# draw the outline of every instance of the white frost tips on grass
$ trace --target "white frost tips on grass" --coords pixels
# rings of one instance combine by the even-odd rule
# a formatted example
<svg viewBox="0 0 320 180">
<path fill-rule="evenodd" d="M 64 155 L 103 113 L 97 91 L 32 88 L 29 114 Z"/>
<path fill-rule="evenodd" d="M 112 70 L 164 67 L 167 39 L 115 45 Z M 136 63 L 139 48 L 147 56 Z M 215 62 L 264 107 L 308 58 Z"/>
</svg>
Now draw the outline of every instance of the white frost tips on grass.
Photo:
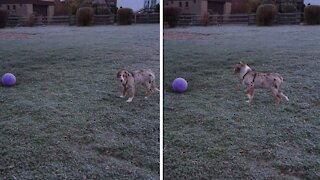
<svg viewBox="0 0 320 180">
<path fill-rule="evenodd" d="M 20 83 L 9 89 L 0 86 L 0 157 L 1 167 L 10 167 L 13 163 L 15 168 L 1 170 L 1 179 L 25 179 L 37 177 L 41 179 L 64 179 L 70 177 L 77 179 L 125 179 L 129 177 L 135 179 L 159 179 L 159 100 L 158 96 L 152 96 L 149 101 L 143 101 L 137 106 L 124 106 L 123 99 L 118 98 L 119 90 L 115 72 L 120 68 L 139 69 L 135 67 L 143 66 L 151 68 L 159 78 L 159 25 L 134 25 L 125 27 L 115 26 L 96 26 L 84 28 L 64 26 L 56 26 L 24 28 L 7 28 L 0 31 L 0 72 L 13 71 Z M 21 36 L 1 39 L 3 32 Z M 138 93 L 138 98 L 143 99 L 142 93 Z"/>
</svg>

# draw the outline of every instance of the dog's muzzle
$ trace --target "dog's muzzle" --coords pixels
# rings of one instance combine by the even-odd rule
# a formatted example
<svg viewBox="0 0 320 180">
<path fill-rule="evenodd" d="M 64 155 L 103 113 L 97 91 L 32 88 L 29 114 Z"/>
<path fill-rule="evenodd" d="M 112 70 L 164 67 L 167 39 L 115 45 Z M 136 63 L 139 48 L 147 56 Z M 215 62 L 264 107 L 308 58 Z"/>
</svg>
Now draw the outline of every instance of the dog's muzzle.
<svg viewBox="0 0 320 180">
<path fill-rule="evenodd" d="M 125 84 L 126 82 L 126 80 L 122 77 L 120 78 L 118 78 L 121 83 L 121 84 Z"/>
</svg>

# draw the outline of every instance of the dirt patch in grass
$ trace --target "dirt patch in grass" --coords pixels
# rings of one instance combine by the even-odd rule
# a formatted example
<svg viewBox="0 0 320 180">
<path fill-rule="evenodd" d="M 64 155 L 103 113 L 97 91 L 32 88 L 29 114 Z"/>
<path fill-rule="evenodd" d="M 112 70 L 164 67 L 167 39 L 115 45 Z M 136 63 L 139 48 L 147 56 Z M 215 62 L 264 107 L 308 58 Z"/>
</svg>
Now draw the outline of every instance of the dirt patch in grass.
<svg viewBox="0 0 320 180">
<path fill-rule="evenodd" d="M 168 39 L 181 40 L 190 40 L 201 39 L 205 39 L 209 37 L 207 36 L 211 36 L 215 34 L 207 33 L 199 33 L 183 32 L 166 31 L 164 33 L 164 39 Z"/>
<path fill-rule="evenodd" d="M 239 26 L 225 26 L 221 27 L 199 27 L 177 28 L 173 31 L 189 34 L 217 34 L 213 36 L 208 36 L 204 39 L 190 39 L 182 41 L 172 38 L 165 39 L 164 44 L 164 165 L 164 179 L 171 179 L 313 179 L 318 179 L 320 175 L 318 171 L 320 155 L 319 147 L 320 141 L 319 105 L 320 99 L 319 91 L 320 87 L 319 74 L 320 65 L 316 57 L 320 56 L 316 42 L 320 41 L 320 35 L 316 27 L 294 26 L 277 26 L 270 28 Z M 273 98 L 268 92 L 261 90 L 256 91 L 252 106 L 247 105 L 243 86 L 237 87 L 241 81 L 240 77 L 233 75 L 233 69 L 240 59 L 246 60 L 254 70 L 261 72 L 279 72 L 285 79 L 283 90 L 290 100 L 289 102 L 284 101 L 280 106 L 276 107 Z M 171 82 L 177 77 L 184 77 L 188 82 L 188 90 L 182 94 L 176 94 L 171 89 Z M 169 32 L 173 30 L 164 30 Z"/>
<path fill-rule="evenodd" d="M 15 40 L 24 39 L 28 39 L 37 34 L 30 33 L 26 33 L 10 32 L 0 32 L 0 39 L 17 39 Z"/>
</svg>

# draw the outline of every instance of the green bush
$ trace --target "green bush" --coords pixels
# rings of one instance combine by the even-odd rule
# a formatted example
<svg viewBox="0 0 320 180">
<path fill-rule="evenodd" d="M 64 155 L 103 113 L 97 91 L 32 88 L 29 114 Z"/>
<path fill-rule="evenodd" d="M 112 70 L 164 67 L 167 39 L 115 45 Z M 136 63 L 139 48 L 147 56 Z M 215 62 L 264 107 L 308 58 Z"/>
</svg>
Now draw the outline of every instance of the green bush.
<svg viewBox="0 0 320 180">
<path fill-rule="evenodd" d="M 259 6 L 256 13 L 256 17 L 257 25 L 262 26 L 269 26 L 273 24 L 275 20 L 277 13 L 277 9 L 275 5 L 269 4 L 264 4 Z"/>
<path fill-rule="evenodd" d="M 26 21 L 27 26 L 32 27 L 34 26 L 36 22 L 36 18 L 35 14 L 29 14 L 27 18 L 27 23 Z"/>
<path fill-rule="evenodd" d="M 164 17 L 163 17 L 165 22 L 167 22 L 170 27 L 176 27 L 177 24 L 179 20 L 181 11 L 180 8 L 174 7 L 166 7 L 168 8 L 164 8 Z"/>
<path fill-rule="evenodd" d="M 76 17 L 76 21 L 78 26 L 89 26 L 92 20 L 94 14 L 94 10 L 90 7 L 82 7 L 77 10 Z"/>
<path fill-rule="evenodd" d="M 260 0 L 247 0 L 248 10 L 249 13 L 256 13 L 257 9 L 261 2 Z"/>
<path fill-rule="evenodd" d="M 233 14 L 239 14 L 248 13 L 249 11 L 249 2 L 248 4 L 247 0 L 234 0 L 232 1 L 231 12 Z"/>
<path fill-rule="evenodd" d="M 304 8 L 304 16 L 305 24 L 309 25 L 313 25 L 320 24 L 320 6 L 318 5 L 309 5 Z"/>
<path fill-rule="evenodd" d="M 210 13 L 206 12 L 202 15 L 201 20 L 203 26 L 207 26 L 209 23 L 209 14 Z"/>
<path fill-rule="evenodd" d="M 8 19 L 8 15 L 7 11 L 3 10 L 0 10 L 0 28 L 4 28 L 6 26 Z"/>
<path fill-rule="evenodd" d="M 117 21 L 119 25 L 128 25 L 132 24 L 133 14 L 133 10 L 129 8 L 121 8 L 117 10 Z"/>
</svg>

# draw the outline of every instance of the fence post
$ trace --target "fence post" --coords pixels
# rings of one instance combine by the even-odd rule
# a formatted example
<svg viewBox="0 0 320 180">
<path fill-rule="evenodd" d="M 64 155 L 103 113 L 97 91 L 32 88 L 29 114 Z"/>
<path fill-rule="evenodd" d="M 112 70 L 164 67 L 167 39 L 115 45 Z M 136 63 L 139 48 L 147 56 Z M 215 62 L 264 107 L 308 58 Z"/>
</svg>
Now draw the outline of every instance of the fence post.
<svg viewBox="0 0 320 180">
<path fill-rule="evenodd" d="M 69 25 L 72 26 L 74 22 L 73 21 L 73 16 L 71 14 L 69 17 Z"/>
<path fill-rule="evenodd" d="M 219 13 L 218 18 L 218 25 L 222 25 L 223 23 L 223 15 L 220 15 Z"/>
</svg>

